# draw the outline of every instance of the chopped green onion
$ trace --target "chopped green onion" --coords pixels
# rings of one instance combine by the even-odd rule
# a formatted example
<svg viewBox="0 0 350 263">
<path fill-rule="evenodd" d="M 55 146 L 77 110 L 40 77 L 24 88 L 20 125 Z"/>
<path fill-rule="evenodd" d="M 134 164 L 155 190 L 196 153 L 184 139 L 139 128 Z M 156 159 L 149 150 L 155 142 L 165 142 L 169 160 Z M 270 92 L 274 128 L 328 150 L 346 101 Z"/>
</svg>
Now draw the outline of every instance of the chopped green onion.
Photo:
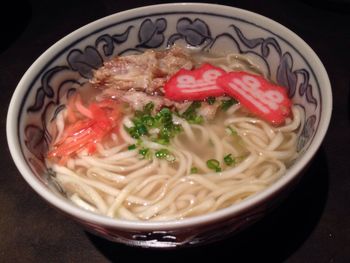
<svg viewBox="0 0 350 263">
<path fill-rule="evenodd" d="M 197 101 L 194 101 L 186 110 L 183 114 L 184 115 L 189 115 L 193 113 L 196 109 L 201 107 L 201 102 Z"/>
<path fill-rule="evenodd" d="M 139 154 L 143 156 L 143 158 L 149 159 L 151 157 L 151 153 L 150 149 L 146 148 L 143 148 L 139 150 Z"/>
<path fill-rule="evenodd" d="M 170 151 L 166 149 L 162 149 L 155 152 L 155 156 L 159 159 L 166 159 L 168 161 L 174 161 L 175 159 L 174 155 L 173 155 L 169 152 Z"/>
<path fill-rule="evenodd" d="M 198 115 L 193 118 L 189 120 L 188 119 L 189 123 L 194 124 L 199 124 L 203 123 L 203 119 L 204 120 L 202 116 L 200 115 Z"/>
<path fill-rule="evenodd" d="M 166 145 L 168 145 L 170 141 L 168 140 L 170 139 L 162 138 L 158 138 L 160 139 L 156 139 L 155 142 L 159 144 Z"/>
<path fill-rule="evenodd" d="M 141 121 L 145 126 L 149 127 L 153 127 L 153 126 L 155 122 L 155 121 L 153 117 L 149 115 L 145 115 L 141 117 Z"/>
<path fill-rule="evenodd" d="M 172 122 L 172 114 L 170 110 L 171 109 L 164 107 L 166 108 L 162 108 L 157 114 L 156 117 L 160 122 L 160 123 L 164 124 L 170 122 Z"/>
<path fill-rule="evenodd" d="M 156 157 L 160 159 L 164 159 L 170 152 L 166 149 L 160 149 L 162 150 L 158 150 L 155 154 Z"/>
<path fill-rule="evenodd" d="M 132 119 L 134 126 L 129 128 L 125 127 L 125 129 L 130 135 L 132 137 L 136 139 L 141 139 L 141 137 L 146 136 L 152 141 L 156 142 L 163 145 L 167 145 L 170 143 L 170 139 L 176 136 L 180 132 L 182 131 L 182 126 L 173 122 L 172 113 L 170 109 L 164 106 L 160 111 L 155 114 L 152 113 L 155 104 L 151 103 L 146 104 L 143 111 L 136 111 L 134 116 Z M 156 132 L 149 133 L 152 128 Z M 138 145 L 142 144 L 138 142 Z"/>
<path fill-rule="evenodd" d="M 198 173 L 198 168 L 196 167 L 192 167 L 190 171 L 191 175 L 192 174 Z"/>
<path fill-rule="evenodd" d="M 234 165 L 235 165 L 235 160 L 232 156 L 232 154 L 229 154 L 224 157 L 224 161 L 227 166 Z"/>
<path fill-rule="evenodd" d="M 158 112 L 163 116 L 171 116 L 171 112 L 169 108 L 165 107 L 163 108 Z"/>
<path fill-rule="evenodd" d="M 136 149 L 136 145 L 134 144 L 128 146 L 128 150 L 132 150 Z"/>
<path fill-rule="evenodd" d="M 181 117 L 187 120 L 189 123 L 194 124 L 201 124 L 203 121 L 203 117 L 197 114 L 196 110 L 201 107 L 201 102 L 197 101 L 194 101 L 186 110 L 180 117 Z"/>
<path fill-rule="evenodd" d="M 173 130 L 174 135 L 175 135 L 181 132 L 182 130 L 182 126 L 179 124 L 174 124 L 172 128 Z"/>
<path fill-rule="evenodd" d="M 208 97 L 207 100 L 206 100 L 209 105 L 213 105 L 215 103 L 216 99 L 215 97 Z"/>
<path fill-rule="evenodd" d="M 125 126 L 124 125 L 125 130 L 130 134 L 130 136 L 136 139 L 139 139 L 140 137 L 140 135 L 139 135 L 135 126 L 129 128 Z"/>
<path fill-rule="evenodd" d="M 211 159 L 206 162 L 208 168 L 217 172 L 220 172 L 221 170 L 220 166 L 220 162 L 217 160 L 215 159 Z"/>
<path fill-rule="evenodd" d="M 143 142 L 142 139 L 138 138 L 136 142 L 136 146 L 141 146 L 142 142 Z"/>
<path fill-rule="evenodd" d="M 150 102 L 145 105 L 143 111 L 144 109 L 144 113 L 150 115 L 152 112 L 154 108 L 154 103 L 152 102 Z"/>
<path fill-rule="evenodd" d="M 239 103 L 234 99 L 232 98 L 228 100 L 223 100 L 221 103 L 221 104 L 220 108 L 224 111 L 226 111 L 233 105 Z"/>
<path fill-rule="evenodd" d="M 147 127 L 145 125 L 141 123 L 137 123 L 135 126 L 135 127 L 137 131 L 137 132 L 140 136 L 145 135 L 148 133 Z"/>
<path fill-rule="evenodd" d="M 237 136 L 238 134 L 236 130 L 229 126 L 228 125 L 227 130 L 228 134 L 230 135 Z"/>
<path fill-rule="evenodd" d="M 143 155 L 144 157 L 146 155 L 149 150 L 148 148 L 143 148 L 139 150 L 139 154 Z"/>
<path fill-rule="evenodd" d="M 154 118 L 155 119 L 155 123 L 154 127 L 161 127 L 167 125 L 169 126 L 173 124 L 172 119 L 172 113 L 169 108 L 162 108 L 156 115 Z"/>
</svg>

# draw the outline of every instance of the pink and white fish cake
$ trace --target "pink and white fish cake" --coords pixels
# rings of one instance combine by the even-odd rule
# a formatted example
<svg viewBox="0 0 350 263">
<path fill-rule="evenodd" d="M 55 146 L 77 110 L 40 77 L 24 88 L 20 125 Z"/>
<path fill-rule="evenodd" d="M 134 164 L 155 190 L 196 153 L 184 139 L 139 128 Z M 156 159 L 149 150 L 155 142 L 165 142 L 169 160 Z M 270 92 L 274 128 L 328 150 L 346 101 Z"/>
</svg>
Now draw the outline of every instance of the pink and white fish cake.
<svg viewBox="0 0 350 263">
<path fill-rule="evenodd" d="M 165 85 L 164 89 L 165 91 L 165 96 L 169 99 L 178 101 L 185 100 L 203 100 L 209 97 L 215 97 L 224 95 L 224 91 L 216 82 L 217 78 L 225 74 L 225 71 L 220 68 L 213 66 L 209 64 L 203 64 L 200 68 L 192 70 L 181 69 L 174 75 L 170 79 Z"/>
<path fill-rule="evenodd" d="M 218 78 L 217 83 L 224 89 L 225 93 L 237 99 L 241 104 L 247 108 L 253 113 L 270 122 L 277 125 L 283 123 L 288 115 L 289 116 L 292 104 L 286 93 L 286 89 L 269 82 L 263 77 L 245 72 L 230 72 Z"/>
</svg>

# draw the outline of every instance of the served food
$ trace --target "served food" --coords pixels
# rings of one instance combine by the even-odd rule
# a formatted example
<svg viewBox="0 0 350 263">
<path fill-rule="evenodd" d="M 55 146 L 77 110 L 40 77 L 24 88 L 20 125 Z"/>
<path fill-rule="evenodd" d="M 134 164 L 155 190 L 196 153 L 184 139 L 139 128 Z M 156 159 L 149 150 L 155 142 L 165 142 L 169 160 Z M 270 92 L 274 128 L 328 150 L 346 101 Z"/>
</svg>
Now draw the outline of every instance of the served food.
<svg viewBox="0 0 350 263">
<path fill-rule="evenodd" d="M 290 163 L 297 157 L 296 146 L 301 114 L 288 98 L 285 90 L 266 78 L 257 65 L 242 55 L 230 54 L 223 56 L 191 51 L 175 46 L 165 50 L 148 50 L 141 54 L 114 57 L 94 72 L 92 79 L 68 99 L 66 108 L 57 115 L 49 128 L 54 137 L 46 160 L 54 179 L 73 203 L 87 210 L 112 217 L 130 220 L 174 220 L 209 213 L 237 203 L 266 188 L 281 177 Z"/>
</svg>

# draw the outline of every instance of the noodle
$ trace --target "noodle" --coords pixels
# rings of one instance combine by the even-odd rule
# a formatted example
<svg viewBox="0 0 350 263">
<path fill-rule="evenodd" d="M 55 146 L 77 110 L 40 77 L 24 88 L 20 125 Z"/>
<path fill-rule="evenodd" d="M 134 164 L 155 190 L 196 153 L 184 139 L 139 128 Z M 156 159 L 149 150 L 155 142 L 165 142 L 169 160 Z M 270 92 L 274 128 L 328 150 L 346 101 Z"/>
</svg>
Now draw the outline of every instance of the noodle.
<svg viewBox="0 0 350 263">
<path fill-rule="evenodd" d="M 133 111 L 127 114 L 120 120 L 121 123 L 109 142 L 100 142 L 96 144 L 96 151 L 93 155 L 82 151 L 63 164 L 47 161 L 48 165 L 55 173 L 54 179 L 66 191 L 67 195 L 74 204 L 90 211 L 111 217 L 129 220 L 175 220 L 208 213 L 233 205 L 265 189 L 284 174 L 288 166 L 297 156 L 296 148 L 298 128 L 303 117 L 298 106 L 292 106 L 293 119 L 288 120 L 285 125 L 277 127 L 249 114 L 237 103 L 211 121 L 206 121 L 203 125 L 191 123 L 185 119 L 174 115 L 173 121 L 182 126 L 182 132 L 175 136 L 167 146 L 146 138 L 142 139 L 142 147 L 152 152 L 163 149 L 171 153 L 171 160 L 152 158 L 140 158 L 139 148 L 129 150 L 128 145 L 140 143 L 125 130 L 132 126 Z M 209 62 L 228 70 L 247 70 L 262 74 L 257 66 L 243 56 L 231 54 L 221 58 L 198 56 L 198 63 Z M 222 164 L 223 170 L 216 172 L 208 167 L 206 160 L 210 159 L 223 160 L 228 153 L 236 160 L 233 166 Z M 62 136 L 65 124 L 63 112 L 58 115 L 54 123 L 58 132 L 55 142 Z"/>
</svg>

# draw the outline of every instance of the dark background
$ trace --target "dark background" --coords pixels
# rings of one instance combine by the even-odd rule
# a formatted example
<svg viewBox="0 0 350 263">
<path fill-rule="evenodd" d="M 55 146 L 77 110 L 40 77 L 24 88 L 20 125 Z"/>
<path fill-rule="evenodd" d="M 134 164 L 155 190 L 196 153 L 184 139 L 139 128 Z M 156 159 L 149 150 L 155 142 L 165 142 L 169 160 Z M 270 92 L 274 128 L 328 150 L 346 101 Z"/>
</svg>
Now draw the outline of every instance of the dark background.
<svg viewBox="0 0 350 263">
<path fill-rule="evenodd" d="M 2 1 L 0 12 L 1 23 L 0 58 L 0 118 L 1 122 L 0 155 L 0 262 L 132 262 L 136 259 L 149 260 L 156 262 L 177 262 L 189 259 L 198 261 L 203 258 L 211 261 L 250 262 L 350 262 L 350 160 L 349 156 L 350 136 L 350 0 L 316 1 L 260 1 L 246 0 L 216 1 L 215 3 L 230 5 L 259 13 L 273 19 L 289 28 L 303 38 L 316 52 L 324 64 L 331 80 L 334 103 L 332 119 L 329 130 L 324 142 L 302 180 L 293 193 L 284 201 L 282 205 L 257 224 L 235 236 L 218 243 L 203 247 L 170 251 L 162 251 L 130 248 L 123 245 L 112 243 L 87 233 L 80 227 L 60 214 L 41 199 L 24 181 L 11 159 L 7 145 L 5 129 L 8 104 L 18 82 L 26 70 L 40 54 L 61 38 L 76 29 L 90 22 L 116 12 L 140 6 L 166 2 L 158 1 L 125 0 L 79 1 L 69 0 L 51 1 L 38 0 L 18 1 L 9 0 L 6 7 Z"/>
</svg>

